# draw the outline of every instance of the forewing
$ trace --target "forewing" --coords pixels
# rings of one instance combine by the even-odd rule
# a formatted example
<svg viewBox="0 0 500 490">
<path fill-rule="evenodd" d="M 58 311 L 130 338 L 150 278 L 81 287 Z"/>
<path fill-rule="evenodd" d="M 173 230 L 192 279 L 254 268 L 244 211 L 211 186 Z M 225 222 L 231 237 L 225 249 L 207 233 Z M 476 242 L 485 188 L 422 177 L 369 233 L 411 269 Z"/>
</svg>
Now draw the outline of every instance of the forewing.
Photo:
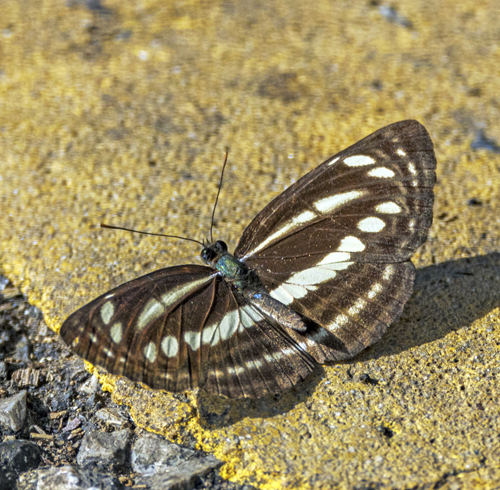
<svg viewBox="0 0 500 490">
<path fill-rule="evenodd" d="M 383 128 L 327 160 L 295 183 L 263 209 L 244 231 L 234 254 L 253 269 L 272 269 L 276 260 L 317 254 L 318 262 L 324 254 L 335 251 L 349 253 L 352 260 L 367 262 L 392 262 L 408 260 L 419 245 L 425 241 L 432 219 L 433 192 L 436 162 L 431 139 L 423 126 L 416 121 L 402 121 Z"/>
<path fill-rule="evenodd" d="M 200 342 L 203 329 L 207 323 L 223 318 L 229 301 L 227 287 L 212 269 L 203 266 L 189 265 L 161 269 L 119 286 L 94 300 L 71 315 L 62 325 L 60 335 L 74 352 L 91 363 L 103 367 L 112 374 L 123 375 L 134 381 L 142 382 L 153 388 L 180 391 L 191 389 L 203 384 L 208 356 L 208 347 Z"/>
</svg>

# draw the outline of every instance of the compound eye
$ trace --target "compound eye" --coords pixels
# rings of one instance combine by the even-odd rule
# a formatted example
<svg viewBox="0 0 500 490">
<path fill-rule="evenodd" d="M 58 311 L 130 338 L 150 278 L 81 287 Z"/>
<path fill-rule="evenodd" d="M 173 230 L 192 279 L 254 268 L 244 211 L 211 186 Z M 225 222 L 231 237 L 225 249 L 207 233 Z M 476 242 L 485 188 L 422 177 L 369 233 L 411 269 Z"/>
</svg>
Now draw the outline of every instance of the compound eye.
<svg viewBox="0 0 500 490">
<path fill-rule="evenodd" d="M 201 252 L 201 257 L 204 261 L 209 262 L 213 261 L 217 255 L 215 251 L 209 248 L 203 248 L 203 249 Z"/>
<path fill-rule="evenodd" d="M 223 252 L 227 252 L 228 248 L 226 243 L 223 241 L 219 240 L 215 242 L 217 243 L 216 244 L 217 248 Z"/>
</svg>

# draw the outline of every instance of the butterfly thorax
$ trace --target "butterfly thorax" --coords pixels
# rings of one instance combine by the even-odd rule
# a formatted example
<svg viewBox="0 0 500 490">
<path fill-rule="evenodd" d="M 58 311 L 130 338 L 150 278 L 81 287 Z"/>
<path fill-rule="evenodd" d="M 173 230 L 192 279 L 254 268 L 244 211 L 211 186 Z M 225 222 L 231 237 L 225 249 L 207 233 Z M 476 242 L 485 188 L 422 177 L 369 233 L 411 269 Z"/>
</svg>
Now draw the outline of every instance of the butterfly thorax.
<svg viewBox="0 0 500 490">
<path fill-rule="evenodd" d="M 202 249 L 201 259 L 208 265 L 221 273 L 226 281 L 232 284 L 241 292 L 248 289 L 265 291 L 257 275 L 253 272 L 242 262 L 227 251 L 227 245 L 222 241 L 218 241 Z"/>
<path fill-rule="evenodd" d="M 297 331 L 304 332 L 307 328 L 300 315 L 286 305 L 272 297 L 263 285 L 256 272 L 250 269 L 241 261 L 227 251 L 227 245 L 223 241 L 218 241 L 202 249 L 201 256 L 202 260 L 208 265 L 221 273 L 225 281 L 233 285 L 239 295 L 248 303 L 252 305 L 271 322 L 275 322 L 279 324 Z"/>
</svg>

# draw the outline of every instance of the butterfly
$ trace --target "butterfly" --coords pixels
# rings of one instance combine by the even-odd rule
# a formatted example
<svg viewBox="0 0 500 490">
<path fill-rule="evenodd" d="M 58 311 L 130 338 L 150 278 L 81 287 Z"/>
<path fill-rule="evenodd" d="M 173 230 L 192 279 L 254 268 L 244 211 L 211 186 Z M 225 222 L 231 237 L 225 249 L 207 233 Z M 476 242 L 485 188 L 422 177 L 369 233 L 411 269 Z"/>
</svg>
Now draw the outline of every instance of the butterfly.
<svg viewBox="0 0 500 490">
<path fill-rule="evenodd" d="M 351 358 L 381 338 L 388 327 L 398 317 L 412 292 L 415 269 L 409 258 L 426 239 L 432 221 L 436 160 L 431 139 L 425 128 L 418 121 L 406 120 L 384 127 L 322 163 L 275 198 L 257 215 L 245 230 L 233 255 L 222 240 L 202 246 L 201 258 L 205 265 L 182 265 L 158 270 L 116 287 L 73 313 L 62 325 L 60 335 L 76 354 L 116 375 L 121 375 L 155 389 L 179 392 L 199 387 L 212 394 L 235 398 L 255 398 L 285 390 L 303 380 L 319 364 Z"/>
</svg>

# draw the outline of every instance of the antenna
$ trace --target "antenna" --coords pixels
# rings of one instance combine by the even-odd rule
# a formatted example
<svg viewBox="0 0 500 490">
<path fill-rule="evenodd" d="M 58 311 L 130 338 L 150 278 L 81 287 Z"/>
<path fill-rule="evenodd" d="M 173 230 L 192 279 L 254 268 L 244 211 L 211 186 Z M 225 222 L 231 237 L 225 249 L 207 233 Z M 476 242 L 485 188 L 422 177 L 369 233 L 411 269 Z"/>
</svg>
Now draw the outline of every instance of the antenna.
<svg viewBox="0 0 500 490">
<path fill-rule="evenodd" d="M 191 238 L 180 236 L 170 235 L 140 231 L 132 229 L 110 225 L 102 223 L 100 225 L 101 228 L 105 228 L 118 230 L 122 230 L 140 234 L 165 237 L 179 239 L 194 242 L 204 247 L 205 245 L 201 242 L 197 240 Z"/>
<path fill-rule="evenodd" d="M 228 153 L 226 150 L 225 154 L 224 161 L 221 173 L 218 191 L 217 194 L 213 209 L 211 221 L 210 232 L 210 242 L 213 243 L 213 230 L 214 218 L 219 196 L 221 190 L 224 172 L 226 165 L 228 157 Z"/>
</svg>

